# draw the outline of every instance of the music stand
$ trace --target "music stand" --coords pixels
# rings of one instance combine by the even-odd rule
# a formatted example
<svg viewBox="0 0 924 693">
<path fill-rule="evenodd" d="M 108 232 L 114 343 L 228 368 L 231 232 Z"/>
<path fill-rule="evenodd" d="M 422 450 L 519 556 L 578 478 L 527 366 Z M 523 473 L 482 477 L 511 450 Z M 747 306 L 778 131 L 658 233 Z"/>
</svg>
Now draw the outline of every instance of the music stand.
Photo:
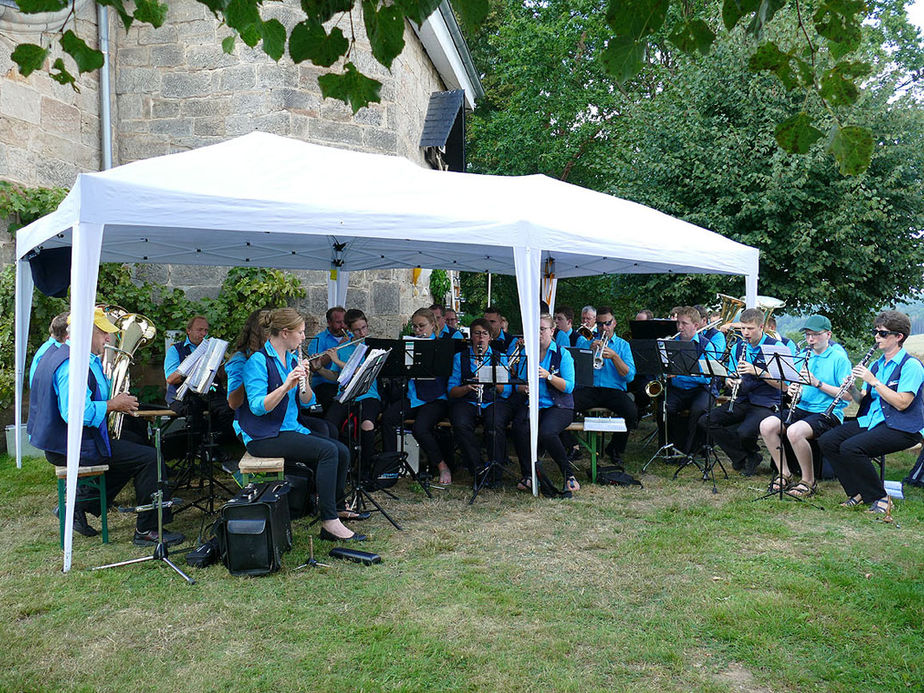
<svg viewBox="0 0 924 693">
<path fill-rule="evenodd" d="M 666 462 L 689 459 L 687 455 L 678 450 L 670 439 L 670 432 L 667 415 L 667 376 L 672 375 L 701 376 L 698 361 L 699 352 L 696 342 L 655 340 L 658 347 L 659 358 L 658 363 L 659 368 L 658 373 L 664 376 L 665 387 L 661 397 L 661 411 L 664 423 L 664 441 L 662 445 L 642 468 L 642 472 L 646 471 L 649 465 L 656 459 L 661 459 Z"/>
<path fill-rule="evenodd" d="M 153 423 L 154 417 L 163 418 L 175 416 L 175 412 L 168 410 L 169 414 L 163 411 L 154 411 L 144 414 L 152 419 L 148 423 L 149 431 L 153 430 L 155 444 L 157 473 L 157 490 L 153 495 L 151 503 L 125 509 L 119 508 L 120 511 L 131 512 L 141 512 L 156 509 L 158 521 L 158 540 L 152 555 L 104 565 L 92 568 L 92 570 L 100 570 L 155 560 L 164 563 L 170 567 L 190 584 L 195 584 L 195 580 L 186 574 L 168 558 L 169 553 L 167 545 L 163 538 L 163 508 L 172 506 L 173 500 L 164 501 L 164 492 L 166 485 L 163 475 L 163 461 L 161 449 L 161 427 Z"/>
<path fill-rule="evenodd" d="M 518 379 L 510 372 L 505 353 L 496 351 L 492 348 L 488 356 L 488 362 L 480 365 L 474 373 L 474 378 L 463 381 L 463 384 L 479 384 L 483 386 L 492 388 L 494 392 L 494 399 L 491 404 L 491 411 L 493 436 L 497 436 L 496 423 L 497 402 L 500 397 L 496 390 L 498 384 L 506 385 L 515 383 Z M 473 484 L 473 492 L 468 504 L 472 505 L 482 489 L 490 480 L 495 481 L 495 470 L 499 469 L 501 476 L 511 473 L 505 468 L 503 460 L 493 459 L 493 439 L 491 458 L 487 464 L 480 470 L 475 470 L 475 478 Z"/>
<path fill-rule="evenodd" d="M 716 464 L 721 469 L 725 479 L 728 479 L 727 471 L 716 453 L 712 438 L 707 424 L 705 441 L 700 449 L 690 454 L 675 472 L 672 478 L 676 479 L 681 471 L 690 465 L 696 466 L 702 474 L 702 481 L 712 480 L 712 491 L 715 495 L 718 491 L 714 472 Z M 698 362 L 699 374 L 708 375 L 712 380 L 709 390 L 710 397 L 707 412 L 711 411 L 715 404 L 717 390 L 715 386 L 715 382 L 737 377 L 736 373 L 729 372 L 721 362 L 704 353 Z M 697 459 L 698 455 L 702 455 L 702 464 Z"/>
<path fill-rule="evenodd" d="M 810 386 L 809 376 L 802 377 L 801 369 L 795 367 L 795 358 L 789 349 L 785 344 L 762 345 L 760 349 L 764 363 L 756 377 L 767 380 L 785 381 L 789 383 L 798 383 L 801 387 Z M 779 441 L 777 449 L 780 462 L 777 469 L 777 478 L 782 478 L 782 462 L 785 451 L 783 440 L 785 433 L 784 418 L 789 409 L 784 409 L 784 397 L 786 390 L 780 389 L 776 415 L 779 420 Z M 788 498 L 795 501 L 804 502 L 813 507 L 824 509 L 805 498 L 790 495 L 785 492 L 781 482 L 778 491 L 767 490 L 764 494 L 751 500 L 757 501 L 776 496 L 782 501 Z"/>
<path fill-rule="evenodd" d="M 341 391 L 335 398 L 339 403 L 347 405 L 358 422 L 358 411 L 359 405 L 358 398 L 368 393 L 389 357 L 391 350 L 370 349 L 364 362 L 358 366 Z M 372 496 L 369 489 L 374 490 L 364 478 L 361 470 L 362 448 L 362 438 L 357 428 L 355 435 L 355 450 L 357 454 L 357 463 L 353 466 L 354 474 L 351 506 L 357 511 L 365 510 L 367 500 L 398 530 L 403 530 Z"/>
<path fill-rule="evenodd" d="M 660 348 L 661 340 L 654 338 L 633 338 L 629 343 L 630 348 L 636 368 L 636 374 L 662 374 L 663 360 Z M 646 447 L 656 436 L 660 436 L 663 430 L 660 421 L 656 419 L 656 429 L 642 440 L 642 446 Z M 673 326 L 677 325 L 672 321 L 654 321 L 655 322 L 670 322 Z M 642 324 L 652 321 L 632 321 Z M 662 445 L 666 440 L 666 435 L 664 440 L 658 440 Z"/>
</svg>

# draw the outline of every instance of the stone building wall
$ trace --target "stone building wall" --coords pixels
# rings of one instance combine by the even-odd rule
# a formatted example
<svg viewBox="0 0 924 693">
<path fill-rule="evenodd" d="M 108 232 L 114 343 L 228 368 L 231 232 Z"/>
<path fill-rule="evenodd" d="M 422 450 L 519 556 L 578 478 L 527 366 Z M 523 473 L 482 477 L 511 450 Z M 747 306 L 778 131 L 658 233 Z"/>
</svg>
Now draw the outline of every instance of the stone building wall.
<svg viewBox="0 0 924 693">
<path fill-rule="evenodd" d="M 388 71 L 372 59 L 358 8 L 351 19 L 358 40 L 352 59 L 361 70 L 383 82 L 382 101 L 354 113 L 340 101 L 322 100 L 316 79 L 324 70 L 309 64 L 294 65 L 286 54 L 279 63 L 238 40 L 233 55 L 222 53 L 221 40 L 230 33 L 196 0 L 170 1 L 167 21 L 160 29 L 135 24 L 127 33 L 113 11 L 109 13 L 112 74 L 113 165 L 200 147 L 258 130 L 337 147 L 404 157 L 426 166 L 418 144 L 430 94 L 445 88 L 410 25 L 405 26 L 406 48 Z M 42 72 L 23 80 L 5 52 L 0 88 L 0 177 L 32 186 L 71 186 L 78 172 L 100 169 L 97 75 L 79 75 L 80 93 L 56 83 Z M 369 315 L 372 328 L 384 337 L 400 328 L 414 309 L 430 303 L 427 271 L 413 286 L 410 269 L 352 273 L 347 296 L 347 306 L 361 308 Z M 167 287 L 183 288 L 192 299 L 216 295 L 227 272 L 226 268 L 138 265 L 136 275 Z M 299 272 L 308 293 L 302 308 L 314 316 L 323 316 L 327 301 L 326 272 Z M 96 17 L 93 3 L 78 0 L 78 33 L 90 44 L 96 46 Z M 264 4 L 264 17 L 274 16 L 290 28 L 298 19 L 298 0 Z M 2 233 L 0 263 L 12 259 L 12 245 Z M 12 32 L 0 38 L 11 46 L 23 36 Z"/>
</svg>

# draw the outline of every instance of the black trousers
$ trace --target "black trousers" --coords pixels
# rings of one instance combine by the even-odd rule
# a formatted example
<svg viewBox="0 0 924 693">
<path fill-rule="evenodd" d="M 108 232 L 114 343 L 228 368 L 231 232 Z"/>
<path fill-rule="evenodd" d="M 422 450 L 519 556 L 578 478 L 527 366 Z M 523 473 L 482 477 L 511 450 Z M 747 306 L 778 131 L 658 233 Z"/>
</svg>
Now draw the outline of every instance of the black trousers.
<svg viewBox="0 0 924 693">
<path fill-rule="evenodd" d="M 633 430 L 637 427 L 637 410 L 635 404 L 626 392 L 614 388 L 602 387 L 583 387 L 575 390 L 573 394 L 574 402 L 574 410 L 586 413 L 591 408 L 606 408 L 625 420 L 627 432 L 623 433 L 614 433 L 606 451 L 617 456 L 621 456 L 625 450 L 628 438 L 628 431 Z"/>
<path fill-rule="evenodd" d="M 246 447 L 249 453 L 258 457 L 283 457 L 285 461 L 285 473 L 307 476 L 303 465 L 314 472 L 321 520 L 332 520 L 338 517 L 338 509 L 345 510 L 344 490 L 349 464 L 349 451 L 341 442 L 316 434 L 307 435 L 293 431 L 282 431 L 274 438 L 249 442 Z"/>
<path fill-rule="evenodd" d="M 853 420 L 836 427 L 819 437 L 819 445 L 824 456 L 829 460 L 839 481 L 849 497 L 860 495 L 864 503 L 870 504 L 886 496 L 884 485 L 879 477 L 877 465 L 873 463 L 872 458 L 906 449 L 921 441 L 920 433 L 910 433 L 888 428 L 884 422 L 871 429 L 862 428 L 857 421 Z"/>
<path fill-rule="evenodd" d="M 481 443 L 476 437 L 474 430 L 479 420 L 483 423 L 484 442 L 490 456 L 490 460 L 503 464 L 506 458 L 507 438 L 506 430 L 513 416 L 513 409 L 507 399 L 498 399 L 492 404 L 482 409 L 468 400 L 462 399 L 451 402 L 449 415 L 455 438 L 462 451 L 464 461 L 469 472 L 474 474 L 482 464 Z"/>
<path fill-rule="evenodd" d="M 773 413 L 771 408 L 740 401 L 735 403 L 733 411 L 729 411 L 730 402 L 713 409 L 700 418 L 700 425 L 707 427 L 715 442 L 729 457 L 735 469 L 741 469 L 749 457 L 754 457 L 758 455 L 759 426 L 761 421 Z"/>
<path fill-rule="evenodd" d="M 375 453 L 374 447 L 375 443 L 375 430 L 364 430 L 358 425 L 361 447 L 361 468 L 364 473 L 370 469 L 371 460 Z M 381 401 L 372 397 L 358 401 L 358 408 L 359 424 L 364 421 L 370 421 L 374 425 L 377 421 L 381 408 Z M 328 410 L 325 417 L 328 424 L 340 432 L 350 413 L 350 405 L 340 403 L 335 401 Z M 340 435 L 340 440 L 348 439 L 349 436 Z"/>
<path fill-rule="evenodd" d="M 699 418 L 708 411 L 710 402 L 710 393 L 702 387 L 697 387 L 690 389 L 682 389 L 668 385 L 665 403 L 668 434 L 674 446 L 684 453 L 695 453 L 702 443 L 702 434 L 698 426 Z M 688 414 L 680 414 L 688 410 Z"/>
<path fill-rule="evenodd" d="M 332 404 L 338 392 L 339 386 L 337 383 L 331 383 L 324 381 L 312 386 L 312 390 L 317 398 L 318 403 L 325 413 Z"/>
<path fill-rule="evenodd" d="M 117 496 L 131 479 L 134 484 L 136 506 L 151 503 L 153 495 L 157 490 L 156 450 L 152 447 L 129 441 L 112 439 L 110 443 L 112 454 L 111 458 L 98 461 L 89 461 L 81 459 L 80 466 L 92 466 L 106 463 L 110 469 L 105 473 L 107 493 L 107 506 L 112 507 Z M 136 530 L 143 533 L 157 529 L 157 514 L 154 510 L 139 513 L 136 520 Z M 81 489 L 78 489 L 77 507 L 96 516 L 102 514 L 98 500 L 81 500 Z M 46 460 L 57 466 L 66 466 L 66 456 L 51 452 L 45 452 Z M 171 507 L 163 510 L 164 523 L 170 522 L 173 516 Z M 162 479 L 166 482 L 167 476 L 166 467 L 162 464 Z M 165 487 L 164 500 L 170 499 L 171 495 L 169 489 Z"/>
<path fill-rule="evenodd" d="M 538 444 L 544 448 L 558 465 L 565 479 L 573 474 L 566 450 L 561 440 L 561 434 L 573 420 L 573 410 L 551 406 L 539 410 Z M 532 477 L 529 414 L 528 407 L 521 406 L 514 412 L 512 428 L 512 437 L 523 477 Z"/>
<path fill-rule="evenodd" d="M 390 403 L 386 408 L 382 416 L 383 432 L 383 451 L 388 452 L 397 452 L 397 429 L 403 425 L 402 416 L 402 409 L 405 416 L 414 419 L 412 430 L 414 437 L 424 451 L 431 466 L 435 466 L 444 459 L 435 433 L 436 425 L 447 416 L 448 406 L 447 400 L 440 399 L 411 408 L 409 400 L 405 397 L 402 404 L 401 400 Z"/>
</svg>

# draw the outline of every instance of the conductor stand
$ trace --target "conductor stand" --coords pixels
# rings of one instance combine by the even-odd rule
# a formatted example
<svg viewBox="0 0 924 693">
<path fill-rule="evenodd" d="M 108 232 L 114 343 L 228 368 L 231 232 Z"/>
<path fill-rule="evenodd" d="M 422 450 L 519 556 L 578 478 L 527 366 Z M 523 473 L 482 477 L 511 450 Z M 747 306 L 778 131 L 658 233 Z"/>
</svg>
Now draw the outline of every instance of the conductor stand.
<svg viewBox="0 0 924 693">
<path fill-rule="evenodd" d="M 810 385 L 809 374 L 803 375 L 802 370 L 795 367 L 794 357 L 787 346 L 783 344 L 765 345 L 760 347 L 765 365 L 758 374 L 759 378 L 770 380 L 785 381 L 791 384 L 795 383 L 802 387 Z M 780 463 L 777 469 L 777 479 L 782 475 L 782 457 L 786 454 L 784 442 L 786 420 L 791 409 L 784 407 L 784 397 L 787 390 L 779 389 L 779 404 L 775 407 L 779 425 L 777 452 Z M 778 483 L 778 490 L 774 491 L 768 489 L 765 493 L 751 500 L 758 501 L 777 496 L 780 501 L 789 500 L 802 502 L 819 509 L 824 509 L 804 498 L 787 494 L 782 483 Z"/>
<path fill-rule="evenodd" d="M 491 388 L 494 393 L 494 398 L 490 406 L 491 410 L 491 425 L 492 435 L 490 443 L 490 458 L 487 464 L 476 471 L 473 487 L 473 492 L 467 504 L 472 505 L 483 488 L 507 474 L 514 478 L 504 465 L 504 460 L 494 459 L 494 438 L 497 434 L 497 408 L 500 397 L 496 390 L 497 385 L 516 384 L 517 379 L 510 374 L 509 363 L 504 365 L 505 355 L 492 349 L 487 363 L 480 365 L 474 373 L 474 378 L 463 383 L 479 385 L 483 388 Z"/>
<path fill-rule="evenodd" d="M 668 376 L 685 376 L 700 375 L 698 363 L 698 351 L 696 343 L 664 340 L 654 340 L 659 357 L 657 361 L 659 375 L 666 384 Z M 661 413 L 664 424 L 664 441 L 662 445 L 642 468 L 642 472 L 646 472 L 648 467 L 657 458 L 669 463 L 685 462 L 691 458 L 677 448 L 671 440 L 667 409 L 667 385 L 665 384 L 661 399 Z"/>
<path fill-rule="evenodd" d="M 163 508 L 172 506 L 173 500 L 164 501 L 164 494 L 166 483 L 163 477 L 163 460 L 161 446 L 161 427 L 149 421 L 149 430 L 153 428 L 153 434 L 156 454 L 157 476 L 157 490 L 153 495 L 151 503 L 130 508 L 129 512 L 141 512 L 156 509 L 158 522 L 158 540 L 152 555 L 95 567 L 91 570 L 101 570 L 150 561 L 157 561 L 167 565 L 171 568 L 189 584 L 195 584 L 195 580 L 186 574 L 175 564 L 169 558 L 168 547 L 163 537 Z M 150 412 L 144 415 L 154 418 L 161 418 L 156 412 Z M 171 410 L 170 417 L 175 414 Z"/>
<path fill-rule="evenodd" d="M 354 420 L 360 421 L 360 409 L 359 398 L 368 393 L 389 357 L 391 349 L 386 350 L 371 350 L 362 365 L 357 367 L 349 362 L 340 376 L 348 383 L 336 398 L 339 403 L 347 405 Z M 403 528 L 387 513 L 370 493 L 375 490 L 383 490 L 376 485 L 376 480 L 368 478 L 361 469 L 362 451 L 362 438 L 357 427 L 352 438 L 357 463 L 352 465 L 353 479 L 353 490 L 346 495 L 353 495 L 348 505 L 358 512 L 366 510 L 368 502 L 400 532 Z M 360 344 L 351 358 L 361 359 L 366 352 L 367 346 Z"/>
<path fill-rule="evenodd" d="M 718 493 L 716 482 L 715 471 L 716 465 L 720 468 L 725 479 L 729 479 L 727 471 L 718 456 L 708 425 L 705 429 L 705 441 L 697 450 L 688 455 L 686 459 L 675 472 L 672 478 L 676 479 L 681 471 L 691 465 L 697 467 L 702 475 L 702 481 L 711 481 L 713 495 Z M 699 360 L 694 375 L 708 375 L 711 381 L 709 385 L 709 400 L 707 412 L 711 411 L 715 405 L 719 382 L 723 382 L 738 375 L 729 372 L 722 363 L 704 354 Z"/>
</svg>

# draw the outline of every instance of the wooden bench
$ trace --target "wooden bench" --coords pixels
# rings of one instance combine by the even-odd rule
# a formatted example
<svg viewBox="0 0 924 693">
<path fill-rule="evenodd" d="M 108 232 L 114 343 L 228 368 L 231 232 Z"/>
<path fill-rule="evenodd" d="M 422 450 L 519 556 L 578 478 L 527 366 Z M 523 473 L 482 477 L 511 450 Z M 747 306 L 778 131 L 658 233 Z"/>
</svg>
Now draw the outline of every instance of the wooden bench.
<svg viewBox="0 0 924 693">
<path fill-rule="evenodd" d="M 103 543 L 108 543 L 107 501 L 106 492 L 106 483 L 105 474 L 109 469 L 109 465 L 97 465 L 93 466 L 79 466 L 77 474 L 77 487 L 91 488 L 99 499 L 101 511 L 101 535 Z M 55 466 L 55 473 L 57 480 L 59 528 L 60 544 L 63 550 L 64 544 L 65 520 L 65 497 L 67 470 L 67 466 Z M 94 496 L 90 495 L 88 500 L 93 500 Z"/>
<path fill-rule="evenodd" d="M 239 473 L 240 479 L 235 478 L 242 487 L 250 483 L 271 480 L 284 480 L 284 458 L 280 457 L 267 458 L 254 456 L 249 453 L 245 452 L 239 463 Z"/>
</svg>

